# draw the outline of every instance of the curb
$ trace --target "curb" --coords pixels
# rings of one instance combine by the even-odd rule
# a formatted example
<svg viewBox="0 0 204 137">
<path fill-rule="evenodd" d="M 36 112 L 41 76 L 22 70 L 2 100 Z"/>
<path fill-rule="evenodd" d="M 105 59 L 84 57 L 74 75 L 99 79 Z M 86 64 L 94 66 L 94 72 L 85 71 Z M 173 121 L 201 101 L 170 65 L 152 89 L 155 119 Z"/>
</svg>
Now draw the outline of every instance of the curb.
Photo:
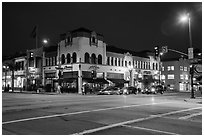
<svg viewBox="0 0 204 137">
<path fill-rule="evenodd" d="M 194 103 L 198 104 L 202 104 L 202 98 L 196 98 L 198 99 L 194 98 L 196 99 L 184 99 L 185 102 Z"/>
</svg>

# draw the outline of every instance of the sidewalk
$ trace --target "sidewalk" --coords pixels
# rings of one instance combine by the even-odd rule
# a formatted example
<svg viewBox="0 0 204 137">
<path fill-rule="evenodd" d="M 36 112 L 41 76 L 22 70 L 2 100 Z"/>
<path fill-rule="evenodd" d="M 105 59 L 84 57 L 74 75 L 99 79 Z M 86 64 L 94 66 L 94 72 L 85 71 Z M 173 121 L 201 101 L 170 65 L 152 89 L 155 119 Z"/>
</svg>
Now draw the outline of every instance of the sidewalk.
<svg viewBox="0 0 204 137">
<path fill-rule="evenodd" d="M 24 91 L 14 90 L 14 92 L 10 91 L 8 92 L 4 92 L 4 91 L 1 93 L 16 93 L 29 94 L 41 94 L 52 95 L 56 95 L 59 93 L 53 92 L 41 92 L 37 93 L 36 91 Z M 62 92 L 61 94 L 63 94 Z"/>
<path fill-rule="evenodd" d="M 187 98 L 183 100 L 186 102 L 194 103 L 201 104 L 202 104 L 202 97 L 197 97 L 193 98 Z"/>
</svg>

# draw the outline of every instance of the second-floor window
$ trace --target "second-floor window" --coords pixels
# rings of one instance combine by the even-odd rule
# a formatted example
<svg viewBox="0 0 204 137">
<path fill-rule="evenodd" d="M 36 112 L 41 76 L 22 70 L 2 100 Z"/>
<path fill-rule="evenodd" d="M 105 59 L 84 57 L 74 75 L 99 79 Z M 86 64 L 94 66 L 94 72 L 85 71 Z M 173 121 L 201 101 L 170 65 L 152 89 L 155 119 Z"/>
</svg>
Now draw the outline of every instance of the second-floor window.
<svg viewBox="0 0 204 137">
<path fill-rule="evenodd" d="M 174 74 L 170 74 L 166 77 L 168 77 L 168 79 L 174 79 Z"/>
<path fill-rule="evenodd" d="M 75 63 L 77 62 L 77 54 L 74 52 L 72 55 L 72 62 Z"/>
<path fill-rule="evenodd" d="M 167 69 L 169 71 L 173 71 L 174 70 L 174 66 L 168 66 Z"/>
<path fill-rule="evenodd" d="M 90 63 L 90 58 L 89 53 L 86 52 L 85 55 L 85 63 Z"/>
<path fill-rule="evenodd" d="M 92 64 L 96 64 L 96 55 L 93 53 L 91 56 L 91 62 Z"/>
<path fill-rule="evenodd" d="M 71 63 L 71 56 L 68 52 L 67 57 L 67 64 Z"/>
<path fill-rule="evenodd" d="M 61 64 L 65 64 L 65 55 L 63 53 L 61 56 Z"/>
<path fill-rule="evenodd" d="M 107 57 L 107 65 L 110 65 L 110 57 Z"/>
<path fill-rule="evenodd" d="M 98 64 L 102 64 L 102 55 L 99 54 L 98 57 Z"/>
</svg>

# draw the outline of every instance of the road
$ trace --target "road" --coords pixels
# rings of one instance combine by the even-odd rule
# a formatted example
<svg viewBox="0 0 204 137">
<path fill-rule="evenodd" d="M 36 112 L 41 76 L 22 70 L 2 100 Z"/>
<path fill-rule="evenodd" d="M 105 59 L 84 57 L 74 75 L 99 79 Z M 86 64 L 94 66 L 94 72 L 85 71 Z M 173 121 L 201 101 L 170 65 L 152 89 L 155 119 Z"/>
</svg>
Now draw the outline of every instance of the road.
<svg viewBox="0 0 204 137">
<path fill-rule="evenodd" d="M 2 134 L 7 135 L 71 135 L 75 134 L 80 135 L 155 135 L 202 135 L 202 103 L 197 102 L 193 99 L 189 99 L 190 93 L 169 93 L 162 95 L 146 95 L 142 94 L 136 95 L 85 95 L 85 96 L 73 94 L 47 95 L 37 94 L 6 93 L 2 93 Z"/>
</svg>

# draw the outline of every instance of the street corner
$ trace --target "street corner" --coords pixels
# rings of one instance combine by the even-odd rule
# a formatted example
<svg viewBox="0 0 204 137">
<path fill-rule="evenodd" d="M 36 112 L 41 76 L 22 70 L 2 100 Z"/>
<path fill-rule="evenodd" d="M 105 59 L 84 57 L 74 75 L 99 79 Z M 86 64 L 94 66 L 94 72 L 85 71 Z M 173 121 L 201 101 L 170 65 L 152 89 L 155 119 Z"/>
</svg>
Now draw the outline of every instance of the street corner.
<svg viewBox="0 0 204 137">
<path fill-rule="evenodd" d="M 193 103 L 198 104 L 202 104 L 202 98 L 200 97 L 196 97 L 194 98 L 188 98 L 184 99 L 184 102 Z"/>
</svg>

